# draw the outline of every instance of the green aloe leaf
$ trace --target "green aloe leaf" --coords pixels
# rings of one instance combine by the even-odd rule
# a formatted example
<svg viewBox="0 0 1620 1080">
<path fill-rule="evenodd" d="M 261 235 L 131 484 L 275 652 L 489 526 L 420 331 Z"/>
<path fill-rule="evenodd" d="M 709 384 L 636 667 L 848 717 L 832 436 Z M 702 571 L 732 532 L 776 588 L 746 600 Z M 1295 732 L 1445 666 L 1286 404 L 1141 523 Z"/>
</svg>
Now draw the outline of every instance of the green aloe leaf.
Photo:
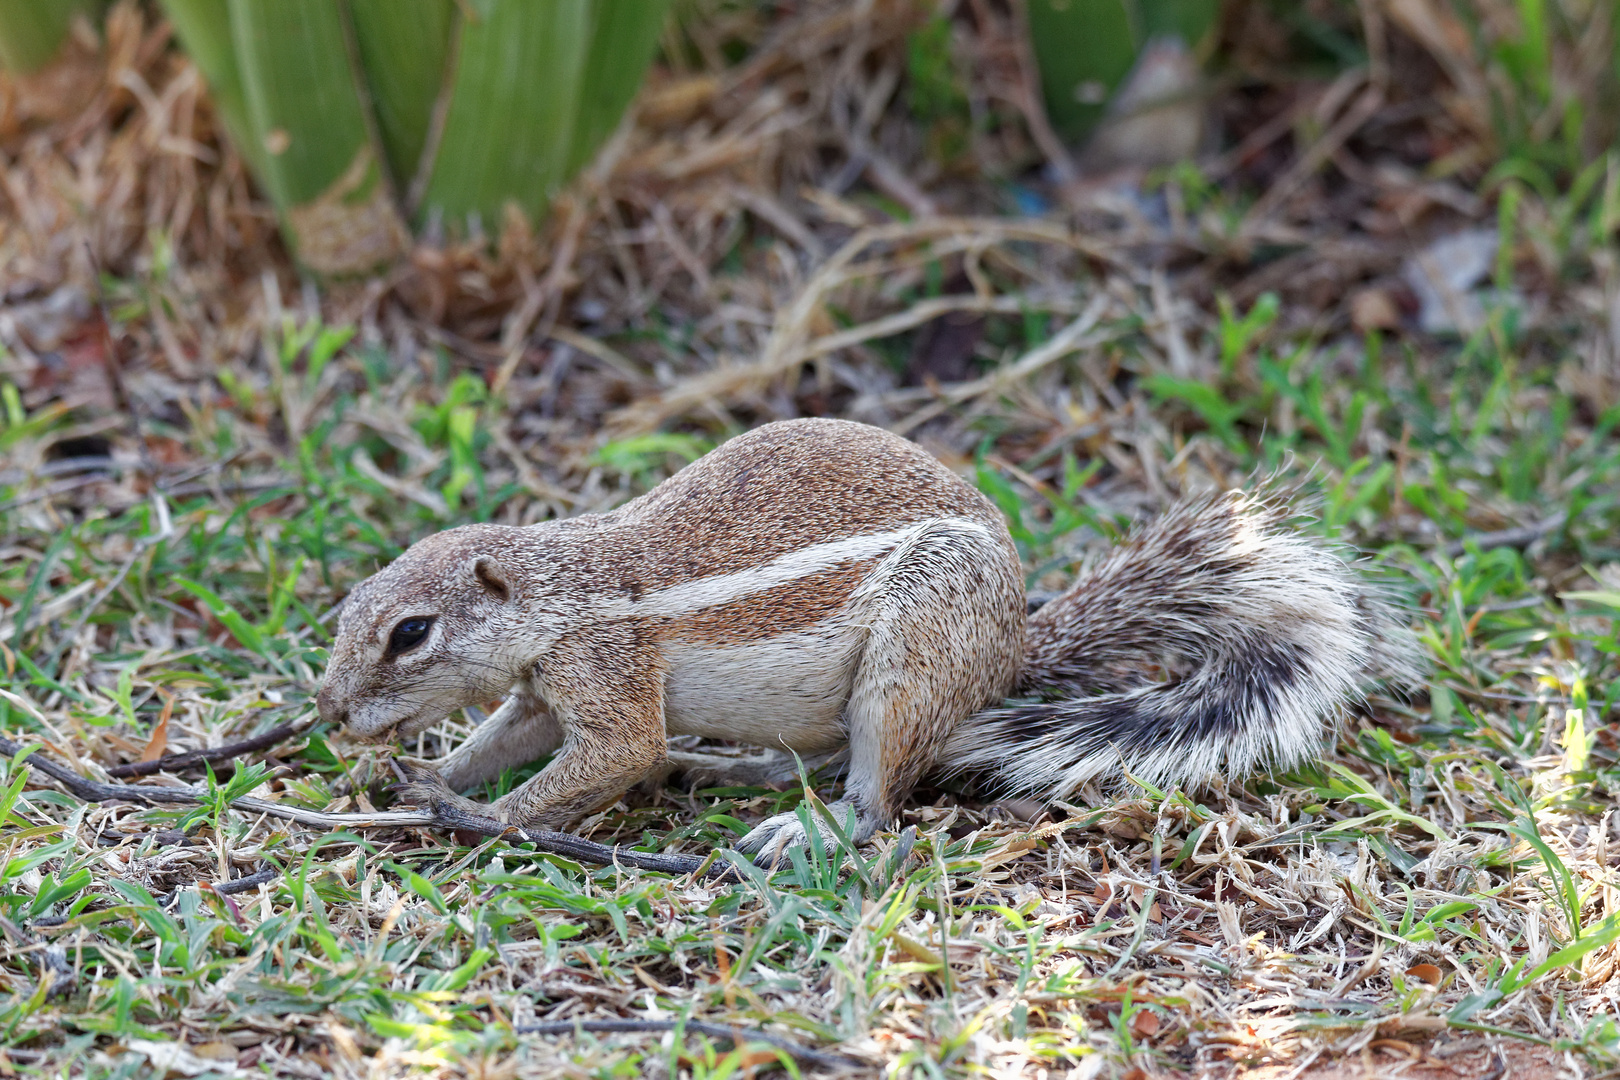
<svg viewBox="0 0 1620 1080">
<path fill-rule="evenodd" d="M 1027 0 L 1031 43 L 1040 73 L 1048 117 L 1056 130 L 1070 139 L 1084 138 L 1103 117 L 1108 99 L 1128 75 L 1142 46 L 1155 37 L 1174 35 L 1193 47 L 1211 30 L 1218 12 L 1218 0 Z"/>
<path fill-rule="evenodd" d="M 585 52 L 580 46 L 591 28 L 589 0 L 556 0 L 528 5 L 502 0 L 466 4 L 445 127 L 433 164 L 422 212 L 426 217 L 441 217 L 452 230 L 498 232 L 505 204 L 513 201 L 532 218 L 538 217 L 567 167 L 578 109 Z"/>
<path fill-rule="evenodd" d="M 403 218 L 407 211 L 418 223 L 441 222 L 454 234 L 497 234 L 511 206 L 536 221 L 556 191 L 601 146 L 637 90 L 662 28 L 668 0 L 162 0 L 183 42 L 208 80 L 226 126 L 277 209 L 287 241 L 305 267 L 326 275 L 368 271 L 398 255 L 409 242 Z"/>
<path fill-rule="evenodd" d="M 454 30 L 455 8 L 452 0 L 348 0 L 357 51 L 389 166 L 399 191 L 406 191 L 421 165 L 432 122 L 434 109 L 442 91 Z"/>
<path fill-rule="evenodd" d="M 552 0 L 542 5 L 508 0 L 465 0 L 443 136 L 435 152 L 418 220 L 440 220 L 453 231 L 498 231 L 507 206 L 514 205 L 532 220 L 541 216 L 555 191 L 610 131 L 641 78 L 667 8 L 663 0 Z"/>
<path fill-rule="evenodd" d="M 164 0 L 164 10 L 181 42 L 208 84 L 212 100 L 232 141 L 257 177 L 265 174 L 262 147 L 249 120 L 240 71 L 233 46 L 228 0 Z"/>
<path fill-rule="evenodd" d="M 374 143 L 348 46 L 344 17 L 337 0 L 229 0 L 232 40 L 241 75 L 249 122 L 262 150 L 262 180 L 281 216 L 284 232 L 302 263 L 319 273 L 338 274 L 366 271 L 396 256 L 406 241 Z"/>
<path fill-rule="evenodd" d="M 0 65 L 10 70 L 27 73 L 42 67 L 56 55 L 75 17 L 84 12 L 91 12 L 100 7 L 96 0 L 0 0 Z"/>
<path fill-rule="evenodd" d="M 592 6 L 594 21 L 585 63 L 585 77 L 567 170 L 570 174 L 585 165 L 602 142 L 611 134 L 641 85 L 644 72 L 658 41 L 667 5 L 661 0 L 600 0 Z"/>
</svg>

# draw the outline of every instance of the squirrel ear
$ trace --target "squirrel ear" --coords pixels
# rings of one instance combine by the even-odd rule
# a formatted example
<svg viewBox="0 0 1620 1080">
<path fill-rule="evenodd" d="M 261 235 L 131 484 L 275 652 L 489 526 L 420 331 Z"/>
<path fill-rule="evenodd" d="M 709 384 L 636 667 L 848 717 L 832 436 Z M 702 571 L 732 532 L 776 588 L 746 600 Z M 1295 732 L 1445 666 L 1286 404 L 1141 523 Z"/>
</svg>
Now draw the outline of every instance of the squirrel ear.
<svg viewBox="0 0 1620 1080">
<path fill-rule="evenodd" d="M 473 568 L 474 576 L 482 587 L 495 598 L 503 603 L 510 600 L 511 590 L 504 571 L 492 557 L 480 556 L 475 560 Z"/>
</svg>

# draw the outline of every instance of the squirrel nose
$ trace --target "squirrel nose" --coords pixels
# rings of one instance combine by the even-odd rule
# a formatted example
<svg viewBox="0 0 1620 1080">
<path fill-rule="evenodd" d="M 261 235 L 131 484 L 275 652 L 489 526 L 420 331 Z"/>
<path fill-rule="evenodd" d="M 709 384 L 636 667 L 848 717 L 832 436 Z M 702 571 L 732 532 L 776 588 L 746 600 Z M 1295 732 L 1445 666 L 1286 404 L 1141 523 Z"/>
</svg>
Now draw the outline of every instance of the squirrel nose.
<svg viewBox="0 0 1620 1080">
<path fill-rule="evenodd" d="M 321 718 L 325 721 L 341 726 L 346 724 L 348 719 L 348 712 L 347 708 L 340 707 L 336 702 L 329 686 L 323 686 L 316 698 L 317 709 Z"/>
</svg>

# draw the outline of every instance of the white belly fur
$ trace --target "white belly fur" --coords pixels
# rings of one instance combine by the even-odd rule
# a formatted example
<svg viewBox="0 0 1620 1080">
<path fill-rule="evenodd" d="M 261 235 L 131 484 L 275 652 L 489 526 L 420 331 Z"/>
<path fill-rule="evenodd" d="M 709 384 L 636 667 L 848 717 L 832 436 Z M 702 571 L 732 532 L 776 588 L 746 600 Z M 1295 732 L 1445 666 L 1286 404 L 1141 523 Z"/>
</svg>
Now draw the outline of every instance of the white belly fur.
<svg viewBox="0 0 1620 1080">
<path fill-rule="evenodd" d="M 847 739 L 843 716 L 865 634 L 859 628 L 842 621 L 732 647 L 671 642 L 666 653 L 670 666 L 664 701 L 667 733 L 738 741 L 773 749 L 789 749 L 802 753 L 835 749 Z"/>
</svg>

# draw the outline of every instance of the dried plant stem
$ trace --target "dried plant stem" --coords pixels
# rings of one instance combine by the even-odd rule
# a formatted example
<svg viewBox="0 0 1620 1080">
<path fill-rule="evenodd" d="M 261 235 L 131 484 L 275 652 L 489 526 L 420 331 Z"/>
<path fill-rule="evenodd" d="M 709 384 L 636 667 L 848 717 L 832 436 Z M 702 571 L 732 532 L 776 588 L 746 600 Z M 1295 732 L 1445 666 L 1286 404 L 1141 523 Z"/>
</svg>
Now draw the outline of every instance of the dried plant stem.
<svg viewBox="0 0 1620 1080">
<path fill-rule="evenodd" d="M 810 327 L 832 291 L 842 285 L 885 272 L 885 261 L 857 262 L 862 254 L 876 248 L 943 241 L 943 248 L 930 249 L 930 257 L 939 258 L 956 250 L 980 250 L 989 245 L 1017 241 L 1058 245 L 1113 262 L 1117 256 L 1062 226 L 1033 220 L 933 218 L 923 221 L 866 228 L 855 234 L 819 268 L 790 306 L 779 315 L 759 359 L 753 363 L 720 368 L 684 380 L 662 396 L 622 409 L 612 417 L 612 426 L 623 432 L 645 432 L 710 401 L 731 400 L 744 391 L 761 389 L 808 361 L 866 341 L 896 334 L 953 311 L 996 313 L 1062 308 L 1070 298 L 1019 296 L 983 297 L 977 296 L 943 297 L 913 305 L 907 310 L 843 331 L 809 340 Z"/>
<path fill-rule="evenodd" d="M 1100 344 L 1112 335 L 1092 333 L 1109 305 L 1107 294 L 1099 294 L 1078 317 L 1043 344 L 1032 350 L 1015 362 L 987 376 L 955 386 L 937 401 L 919 410 L 891 427 L 898 434 L 904 434 L 952 407 L 985 394 L 1004 390 L 1028 378 L 1043 367 L 1077 351 Z"/>
</svg>

